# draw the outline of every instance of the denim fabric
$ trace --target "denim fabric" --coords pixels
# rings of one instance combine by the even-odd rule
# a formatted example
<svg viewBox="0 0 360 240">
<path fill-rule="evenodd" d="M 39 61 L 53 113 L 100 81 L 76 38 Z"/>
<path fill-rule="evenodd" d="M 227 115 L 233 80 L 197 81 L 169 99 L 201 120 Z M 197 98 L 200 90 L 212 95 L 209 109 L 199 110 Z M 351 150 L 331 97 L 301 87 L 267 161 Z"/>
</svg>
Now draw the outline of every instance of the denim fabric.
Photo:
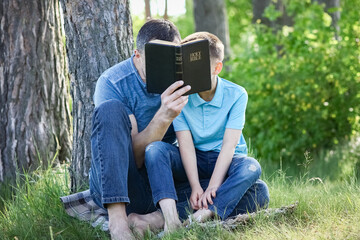
<svg viewBox="0 0 360 240">
<path fill-rule="evenodd" d="M 133 155 L 131 133 L 131 124 L 127 113 L 123 104 L 117 100 L 109 100 L 104 102 L 95 108 L 93 116 L 93 127 L 91 139 L 91 144 L 92 156 L 90 174 L 90 190 L 95 202 L 100 206 L 105 207 L 105 204 L 121 202 L 128 203 L 126 209 L 128 214 L 134 212 L 142 214 L 151 212 L 156 210 L 152 201 L 151 192 L 145 168 L 137 169 Z"/>
<path fill-rule="evenodd" d="M 267 206 L 269 199 L 269 194 L 268 189 L 265 183 L 259 179 L 261 172 L 261 168 L 259 164 L 255 159 L 235 154 L 227 173 L 226 178 L 217 191 L 217 195 L 213 200 L 214 204 L 209 206 L 209 209 L 217 214 L 220 218 L 224 219 L 235 214 L 254 211 L 258 208 L 262 208 Z M 191 188 L 187 180 L 186 173 L 183 167 L 179 151 L 177 147 L 163 142 L 154 142 L 147 146 L 145 154 L 145 162 L 152 191 L 153 198 L 153 202 L 157 204 L 160 199 L 167 198 L 171 198 L 177 200 L 177 205 L 180 217 L 183 218 L 186 216 L 186 209 L 191 192 Z M 210 151 L 206 152 L 196 150 L 197 166 L 201 185 L 205 191 L 208 184 L 215 166 L 219 152 Z"/>
</svg>

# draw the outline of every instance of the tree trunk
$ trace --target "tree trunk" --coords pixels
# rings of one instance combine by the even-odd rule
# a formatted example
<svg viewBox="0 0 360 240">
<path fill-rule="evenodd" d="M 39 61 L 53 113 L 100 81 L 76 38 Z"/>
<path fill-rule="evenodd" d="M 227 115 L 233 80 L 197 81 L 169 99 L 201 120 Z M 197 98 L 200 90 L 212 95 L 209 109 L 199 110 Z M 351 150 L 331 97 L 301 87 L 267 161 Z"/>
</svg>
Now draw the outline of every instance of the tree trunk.
<svg viewBox="0 0 360 240">
<path fill-rule="evenodd" d="M 132 26 L 129 8 L 129 2 L 126 0 L 81 0 L 77 1 L 65 0 L 61 0 L 64 16 L 67 52 L 71 84 L 71 92 L 73 100 L 73 148 L 71 170 L 71 179 L 72 191 L 76 191 L 81 188 L 87 185 L 91 156 L 91 146 L 90 142 L 91 130 L 91 120 L 94 106 L 93 103 L 93 95 L 97 79 L 106 69 L 127 58 L 130 57 L 133 44 L 132 30 Z"/>
<path fill-rule="evenodd" d="M 325 5 L 325 11 L 329 13 L 329 14 L 332 18 L 332 25 L 336 30 L 338 34 L 339 30 L 338 22 L 340 19 L 340 10 L 339 12 L 340 4 L 340 0 L 314 0 L 316 1 L 320 3 L 320 4 L 324 3 Z M 328 10 L 333 8 L 337 8 L 338 10 L 333 12 Z"/>
<path fill-rule="evenodd" d="M 264 17 L 263 16 L 265 9 L 269 6 L 272 1 L 273 0 L 254 0 L 252 1 L 253 9 L 253 23 L 257 22 L 259 19 L 263 25 L 264 24 L 268 26 L 270 26 L 270 20 Z"/>
<path fill-rule="evenodd" d="M 164 14 L 163 18 L 166 19 L 168 19 L 168 2 L 169 1 L 165 0 L 165 5 Z"/>
<path fill-rule="evenodd" d="M 254 0 L 252 1 L 253 5 L 253 21 L 254 23 L 258 21 L 260 19 L 261 23 L 273 28 L 275 32 L 276 31 L 285 25 L 289 26 L 293 26 L 293 22 L 290 16 L 287 15 L 286 9 L 284 4 L 282 0 L 278 0 L 275 2 L 271 0 Z M 265 10 L 270 4 L 274 4 L 276 9 L 281 12 L 282 12 L 282 16 L 278 17 L 275 21 L 271 21 L 267 18 L 263 16 Z"/>
<path fill-rule="evenodd" d="M 228 23 L 226 11 L 225 0 L 193 0 L 194 11 L 195 27 L 196 31 L 206 31 L 215 34 L 223 42 L 225 49 L 225 59 L 228 59 L 230 55 L 230 40 L 228 27 Z"/>
<path fill-rule="evenodd" d="M 145 0 L 145 19 L 150 19 L 151 17 L 151 13 L 150 0 Z"/>
<path fill-rule="evenodd" d="M 274 28 L 275 31 L 279 29 L 285 25 L 290 26 L 294 24 L 290 16 L 287 15 L 285 6 L 282 0 L 277 0 L 276 2 L 271 0 L 253 0 L 253 23 L 260 19 L 262 23 L 270 27 Z M 267 18 L 263 16 L 265 10 L 271 3 L 275 4 L 276 9 L 283 13 L 283 15 L 272 22 Z M 325 11 L 329 12 L 329 9 L 334 8 L 340 8 L 340 0 L 312 0 L 321 4 L 325 3 Z M 332 25 L 339 31 L 337 22 L 339 21 L 340 17 L 340 11 L 337 11 L 329 13 L 332 18 Z"/>
<path fill-rule="evenodd" d="M 70 127 L 70 114 L 68 102 L 68 88 L 66 76 L 66 62 L 58 0 L 35 0 L 31 1 L 11 0 L 2 0 L 0 4 L 0 181 L 7 179 L 14 181 L 17 170 L 21 172 L 35 169 L 42 164 L 46 166 L 49 160 L 56 159 L 63 161 L 69 160 L 71 148 Z"/>
</svg>

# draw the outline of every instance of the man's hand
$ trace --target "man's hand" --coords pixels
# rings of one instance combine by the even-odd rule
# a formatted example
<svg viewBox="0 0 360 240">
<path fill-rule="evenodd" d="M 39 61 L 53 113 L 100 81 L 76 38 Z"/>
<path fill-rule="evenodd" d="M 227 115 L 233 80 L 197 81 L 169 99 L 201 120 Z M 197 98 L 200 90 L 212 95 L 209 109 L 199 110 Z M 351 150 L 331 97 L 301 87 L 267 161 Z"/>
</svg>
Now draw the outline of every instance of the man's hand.
<svg viewBox="0 0 360 240">
<path fill-rule="evenodd" d="M 218 188 L 219 187 L 210 187 L 210 185 L 202 195 L 198 202 L 199 208 L 203 208 L 208 209 L 208 204 L 212 205 L 213 203 L 212 198 L 215 198 L 216 196 L 216 192 Z"/>
<path fill-rule="evenodd" d="M 192 191 L 190 198 L 190 201 L 191 207 L 195 210 L 201 209 L 200 208 L 198 204 L 198 200 L 199 201 L 201 197 L 204 192 L 202 188 L 201 187 L 200 185 L 199 187 L 193 188 Z"/>
<path fill-rule="evenodd" d="M 161 98 L 161 106 L 159 110 L 160 113 L 162 113 L 166 120 L 171 121 L 179 115 L 183 107 L 187 104 L 188 100 L 188 96 L 181 96 L 191 89 L 192 88 L 188 85 L 184 87 L 180 88 L 185 83 L 182 81 L 177 81 L 171 85 L 162 93 Z"/>
</svg>

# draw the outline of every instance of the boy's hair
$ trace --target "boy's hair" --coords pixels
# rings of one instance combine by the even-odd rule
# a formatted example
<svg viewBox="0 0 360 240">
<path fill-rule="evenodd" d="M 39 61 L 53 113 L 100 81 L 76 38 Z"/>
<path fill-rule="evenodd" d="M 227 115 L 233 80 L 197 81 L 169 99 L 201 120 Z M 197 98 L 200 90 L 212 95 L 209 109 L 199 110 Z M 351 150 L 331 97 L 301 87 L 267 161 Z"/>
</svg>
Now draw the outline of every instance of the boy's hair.
<svg viewBox="0 0 360 240">
<path fill-rule="evenodd" d="M 192 34 L 191 34 L 183 39 L 181 43 L 185 43 L 194 40 L 202 39 L 206 39 L 209 41 L 209 45 L 210 57 L 213 59 L 220 60 L 218 61 L 223 61 L 224 57 L 224 46 L 221 40 L 216 36 L 215 35 L 208 32 L 196 32 Z"/>
<path fill-rule="evenodd" d="M 171 21 L 163 19 L 149 19 L 141 28 L 137 36 L 136 42 L 137 46 L 136 47 L 140 52 L 144 52 L 145 44 L 152 40 L 156 39 L 160 40 L 171 41 L 171 42 L 175 40 L 181 41 L 181 37 L 179 32 L 177 28 Z"/>
</svg>

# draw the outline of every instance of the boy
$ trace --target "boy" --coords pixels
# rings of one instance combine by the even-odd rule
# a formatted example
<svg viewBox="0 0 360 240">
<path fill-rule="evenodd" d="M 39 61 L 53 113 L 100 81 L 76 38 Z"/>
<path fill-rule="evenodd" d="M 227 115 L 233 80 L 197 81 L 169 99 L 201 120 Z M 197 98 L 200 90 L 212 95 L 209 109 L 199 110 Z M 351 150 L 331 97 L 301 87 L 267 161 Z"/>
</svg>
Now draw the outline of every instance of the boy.
<svg viewBox="0 0 360 240">
<path fill-rule="evenodd" d="M 189 95 L 188 102 L 180 114 L 173 122 L 179 145 L 179 150 L 169 146 L 165 152 L 165 143 L 156 142 L 149 145 L 145 152 L 145 163 L 147 168 L 155 204 L 165 198 L 178 200 L 172 184 L 166 183 L 172 178 L 178 183 L 188 180 L 191 187 L 190 205 L 196 211 L 193 218 L 202 222 L 216 214 L 223 219 L 235 214 L 255 211 L 257 207 L 266 207 L 269 200 L 268 188 L 265 183 L 258 179 L 261 173 L 260 165 L 256 160 L 247 156 L 247 147 L 242 132 L 245 120 L 245 111 L 248 97 L 245 89 L 218 76 L 222 69 L 222 62 L 224 55 L 224 47 L 222 43 L 215 35 L 205 32 L 198 32 L 188 36 L 182 41 L 183 43 L 197 39 L 208 39 L 211 63 L 212 86 L 210 90 L 195 94 Z M 162 209 L 166 222 L 174 222 L 172 218 L 167 216 L 167 210 Z M 200 180 L 207 180 L 209 184 L 205 187 L 201 187 Z M 184 212 L 177 204 L 182 218 Z M 157 174 L 153 174 L 155 169 L 158 169 Z"/>
</svg>

